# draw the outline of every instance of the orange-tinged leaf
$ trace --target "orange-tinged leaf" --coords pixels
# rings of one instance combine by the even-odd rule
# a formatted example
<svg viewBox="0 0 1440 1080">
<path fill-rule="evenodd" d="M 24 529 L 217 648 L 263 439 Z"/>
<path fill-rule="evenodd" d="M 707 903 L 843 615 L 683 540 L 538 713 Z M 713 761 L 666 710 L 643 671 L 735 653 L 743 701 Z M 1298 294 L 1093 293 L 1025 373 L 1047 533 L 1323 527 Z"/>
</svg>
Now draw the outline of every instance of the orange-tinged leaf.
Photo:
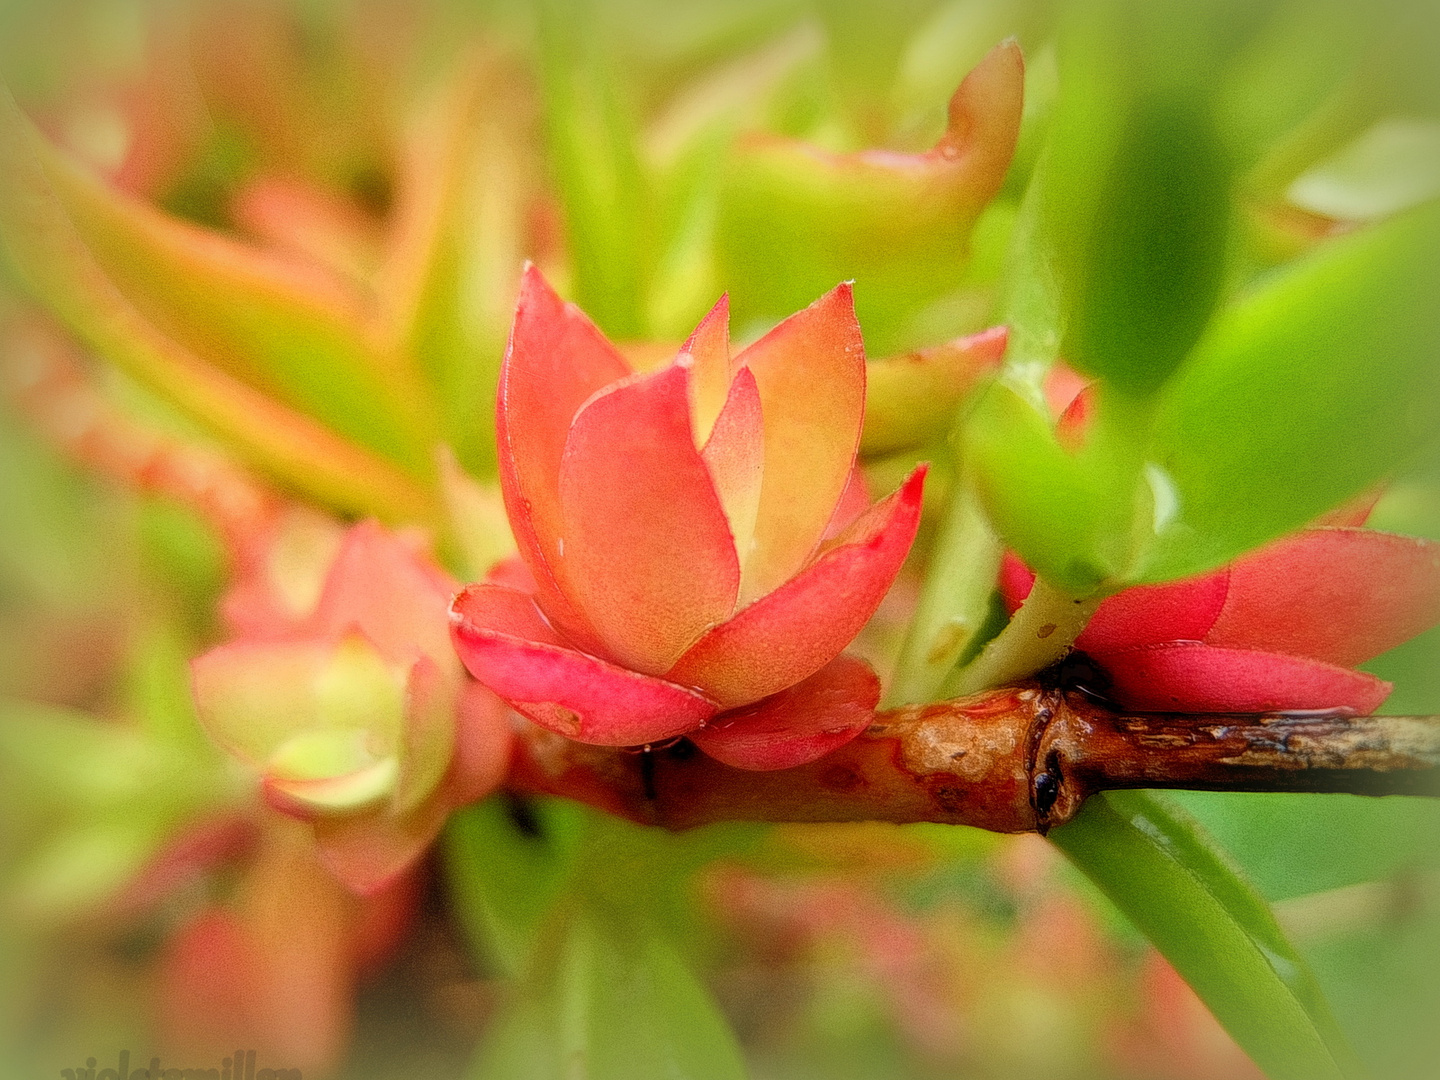
<svg viewBox="0 0 1440 1080">
<path fill-rule="evenodd" d="M 524 272 L 508 349 L 502 365 L 496 416 L 502 494 L 519 549 L 536 580 L 538 601 L 547 614 L 581 648 L 599 648 L 593 631 L 559 587 L 562 527 L 559 491 L 560 467 L 570 426 L 579 408 L 596 392 L 631 373 L 624 359 L 579 309 L 563 302 L 533 265 Z"/>
<path fill-rule="evenodd" d="M 491 404 L 516 295 L 515 272 L 527 253 L 536 257 L 527 215 L 532 206 L 533 147 L 525 137 L 524 81 L 486 55 L 459 60 L 454 78 L 421 113 L 401 149 L 387 249 L 375 285 L 386 342 L 416 358 L 438 393 L 447 439 L 466 468 L 483 477 L 493 470 L 495 449 Z"/>
<path fill-rule="evenodd" d="M 601 392 L 582 408 L 572 424 L 560 471 L 560 497 L 563 519 L 563 582 L 567 595 L 577 604 L 606 646 L 608 655 L 630 668 L 651 675 L 663 674 L 700 634 L 732 613 L 739 585 L 740 569 L 726 515 L 691 431 L 688 369 L 675 365 L 653 375 L 637 376 Z"/>
<path fill-rule="evenodd" d="M 453 807 L 437 792 L 410 812 L 397 815 L 384 808 L 357 815 L 320 817 L 314 821 L 313 826 L 320 857 L 326 869 L 348 889 L 363 896 L 370 896 L 394 882 L 419 859 L 438 835 Z"/>
<path fill-rule="evenodd" d="M 35 156 L 26 123 L 7 94 L 0 101 L 0 239 L 25 285 L 91 348 L 145 384 L 212 431 L 251 465 L 327 506 L 390 519 L 425 520 L 434 512 L 428 491 L 387 461 L 336 436 L 333 432 L 207 364 L 156 329 L 122 297 L 91 257 L 56 199 Z"/>
<path fill-rule="evenodd" d="M 731 385 L 728 400 L 717 418 L 701 454 L 712 480 L 728 523 L 740 566 L 742 592 L 745 561 L 751 550 L 758 513 L 763 478 L 764 444 L 763 422 L 758 388 L 748 368 L 741 368 Z"/>
<path fill-rule="evenodd" d="M 949 128 L 934 148 L 918 155 L 884 150 L 841 153 L 771 134 L 750 135 L 736 144 L 723 179 L 718 237 L 721 270 L 741 324 L 789 310 L 841 276 L 852 276 L 861 284 L 861 312 L 868 333 L 886 342 L 904 337 L 903 326 L 928 304 L 963 287 L 971 231 L 979 215 L 1000 188 L 1019 134 L 1024 78 L 1020 49 L 1012 42 L 997 46 L 964 80 L 951 101 Z"/>
<path fill-rule="evenodd" d="M 529 596 L 498 585 L 471 585 L 456 599 L 452 611 L 452 629 L 457 653 L 473 675 L 517 711 L 543 727 L 579 741 L 604 745 L 636 745 L 671 738 L 700 726 L 718 710 L 715 703 L 692 689 L 626 669 L 568 648 L 544 622 Z"/>
<path fill-rule="evenodd" d="M 860 446 L 863 454 L 883 454 L 922 444 L 945 433 L 954 422 L 957 406 L 985 375 L 997 369 L 1008 340 L 1008 328 L 1000 326 L 930 348 L 869 362 L 866 371 L 865 421 Z"/>
<path fill-rule="evenodd" d="M 381 454 L 417 478 L 428 478 L 432 470 L 431 451 L 439 436 L 432 422 L 434 404 L 399 354 L 383 355 L 371 341 L 362 300 L 329 273 L 243 245 L 221 234 L 172 218 L 90 175 L 16 117 L 47 184 L 96 264 L 127 302 L 164 335 L 216 367 Z"/>
<path fill-rule="evenodd" d="M 721 715 L 715 723 L 691 733 L 690 738 L 708 755 L 724 763 L 741 769 L 768 770 L 791 768 L 812 762 L 855 738 L 871 723 L 880 693 L 879 680 L 865 662 L 842 654 L 809 678 L 750 707 Z"/>
<path fill-rule="evenodd" d="M 391 808 L 397 815 L 412 812 L 425 800 L 435 794 L 451 765 L 457 734 L 456 718 L 464 676 L 450 649 L 442 658 L 421 657 L 412 667 L 406 684 L 404 716 L 400 734 L 399 772 Z M 443 621 L 448 644 L 448 610 Z"/>
<path fill-rule="evenodd" d="M 242 230 L 276 253 L 326 270 L 363 294 L 378 258 L 380 223 L 365 212 L 353 201 L 319 186 L 278 176 L 260 176 L 244 185 L 230 203 L 230 216 Z"/>
<path fill-rule="evenodd" d="M 1423 539 L 1368 529 L 1325 527 L 1305 530 L 1238 559 L 1229 570 L 1229 594 L 1205 640 L 1209 644 L 1292 654 L 1349 667 L 1360 664 L 1440 623 L 1440 544 Z"/>
<path fill-rule="evenodd" d="M 704 446 L 711 436 L 711 432 L 731 393 L 732 371 L 729 337 L 729 297 L 723 294 L 683 346 L 677 363 L 691 367 L 691 391 L 693 410 L 693 428 L 697 447 Z"/>
<path fill-rule="evenodd" d="M 844 283 L 783 323 L 738 355 L 736 365 L 748 367 L 756 379 L 763 413 L 765 470 L 755 531 L 755 549 L 748 555 L 741 604 L 768 593 L 794 575 L 815 551 L 848 479 L 858 443 L 864 411 L 865 365 L 863 342 L 855 316 L 850 286 Z"/>
<path fill-rule="evenodd" d="M 399 538 L 373 522 L 363 522 L 348 530 L 327 573 L 313 616 L 307 623 L 307 630 L 321 637 L 333 639 L 357 628 L 392 662 L 410 664 L 424 655 L 439 663 L 449 659 L 448 606 L 459 585 Z"/>
<path fill-rule="evenodd" d="M 1349 709 L 1367 715 L 1380 706 L 1391 691 L 1391 684 L 1371 675 L 1304 657 L 1245 649 L 1222 648 L 1198 642 L 1169 642 L 1094 656 L 1104 666 L 1112 681 L 1107 693 L 1124 708 L 1149 711 L 1264 713 L 1268 712 Z"/>
<path fill-rule="evenodd" d="M 262 769 L 270 768 L 278 752 L 285 775 L 299 777 L 298 763 L 304 763 L 308 778 L 345 774 L 396 751 L 403 717 L 404 672 L 394 673 L 370 644 L 357 637 L 339 643 L 302 641 L 253 643 L 236 642 L 213 649 L 191 662 L 192 686 L 202 727 L 215 742 L 245 762 Z M 352 731 L 365 736 L 358 741 L 346 741 Z"/>
<path fill-rule="evenodd" d="M 462 690 L 456 718 L 456 738 L 450 773 L 446 778 L 447 794 L 453 806 L 464 806 L 483 798 L 503 782 L 509 768 L 514 734 L 509 707 L 492 691 L 478 682 L 467 680 Z"/>
<path fill-rule="evenodd" d="M 708 632 L 688 650 L 666 677 L 683 685 L 696 686 L 727 708 L 745 705 L 789 687 L 824 667 L 850 643 L 882 600 L 906 558 L 918 527 L 925 466 L 921 465 L 898 491 L 874 506 L 822 552 L 818 558 L 793 579 Z"/>
</svg>

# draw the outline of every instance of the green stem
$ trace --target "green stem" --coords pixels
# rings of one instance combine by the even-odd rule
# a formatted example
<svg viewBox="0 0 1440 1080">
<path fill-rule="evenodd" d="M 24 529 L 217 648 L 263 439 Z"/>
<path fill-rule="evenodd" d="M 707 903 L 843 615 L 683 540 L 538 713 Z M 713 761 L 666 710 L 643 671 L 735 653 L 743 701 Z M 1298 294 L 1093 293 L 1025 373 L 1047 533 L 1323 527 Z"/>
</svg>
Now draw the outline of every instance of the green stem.
<svg viewBox="0 0 1440 1080">
<path fill-rule="evenodd" d="M 934 700 L 945 680 L 984 623 L 1002 555 L 1002 546 L 990 527 L 974 488 L 962 477 L 958 478 L 930 563 L 921 596 L 885 700 L 886 707 Z"/>
<path fill-rule="evenodd" d="M 1054 588 L 1038 577 L 1029 596 L 1005 629 L 991 641 L 973 661 L 947 682 L 944 691 L 946 697 L 969 695 L 990 688 L 1023 680 L 1064 657 L 1102 600 L 1103 594 L 1077 599 Z"/>
</svg>

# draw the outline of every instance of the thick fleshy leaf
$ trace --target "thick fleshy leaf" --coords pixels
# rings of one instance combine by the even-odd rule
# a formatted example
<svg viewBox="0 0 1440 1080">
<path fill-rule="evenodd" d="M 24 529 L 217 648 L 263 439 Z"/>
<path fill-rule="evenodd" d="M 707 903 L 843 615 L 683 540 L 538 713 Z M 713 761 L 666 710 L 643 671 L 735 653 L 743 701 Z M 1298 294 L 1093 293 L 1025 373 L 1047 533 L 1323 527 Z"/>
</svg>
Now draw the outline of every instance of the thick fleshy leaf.
<svg viewBox="0 0 1440 1080">
<path fill-rule="evenodd" d="M 1108 491 L 1096 476 L 1057 442 L 1051 419 L 1018 388 L 1001 381 L 991 385 L 978 401 L 962 430 L 962 453 L 975 478 L 977 491 L 999 537 L 1047 581 L 1076 595 L 1085 595 L 1113 578 L 1124 563 L 1131 532 L 1127 525 L 1133 509 L 1133 493 Z"/>
<path fill-rule="evenodd" d="M 815 760 L 857 737 L 872 721 L 880 692 L 879 680 L 866 662 L 842 654 L 811 677 L 754 705 L 721 715 L 710 725 L 691 733 L 690 738 L 709 756 L 734 767 L 755 770 L 789 769 Z"/>
<path fill-rule="evenodd" d="M 865 417 L 860 446 L 861 454 L 883 454 L 923 444 L 946 433 L 955 420 L 957 406 L 979 381 L 998 366 L 1008 341 L 1008 328 L 999 326 L 934 347 L 868 362 L 866 372 Z"/>
<path fill-rule="evenodd" d="M 560 470 L 564 588 L 606 646 L 607 653 L 626 666 L 648 674 L 663 674 L 700 634 L 732 613 L 740 581 L 740 568 L 725 513 L 691 432 L 688 370 L 673 365 L 654 375 L 638 376 L 598 394 L 574 418 Z"/>
<path fill-rule="evenodd" d="M 29 143 L 56 198 L 98 266 L 130 304 L 171 340 L 220 369 L 391 460 L 416 478 L 428 479 L 432 471 L 431 448 L 439 436 L 433 424 L 434 407 L 423 386 L 399 355 L 382 353 L 365 330 L 367 312 L 360 298 L 328 273 L 243 245 L 228 237 L 170 217 L 93 177 L 39 136 Z"/>
<path fill-rule="evenodd" d="M 606 39 L 597 17 L 600 9 L 547 0 L 535 6 L 548 160 L 563 212 L 568 263 L 572 270 L 576 300 L 610 334 L 622 340 L 645 337 L 643 301 L 652 249 L 638 238 L 646 236 L 651 210 L 649 178 L 640 163 L 636 119 L 600 43 Z"/>
<path fill-rule="evenodd" d="M 564 303 L 533 265 L 525 269 L 506 356 L 501 371 L 496 417 L 502 492 L 518 547 L 537 581 L 539 602 L 549 616 L 583 647 L 596 648 L 598 644 L 586 622 L 561 591 L 558 581 L 562 562 L 559 541 L 563 534 L 558 481 L 566 442 L 577 411 L 594 393 L 631 374 L 623 357 L 577 307 Z"/>
<path fill-rule="evenodd" d="M 1125 708 L 1144 711 L 1264 713 L 1268 712 L 1349 709 L 1368 715 L 1381 705 L 1390 692 L 1392 685 L 1374 676 L 1303 657 L 1243 649 L 1223 648 L 1198 642 L 1169 642 L 1112 653 L 1091 653 L 1111 677 L 1110 696 Z"/>
<path fill-rule="evenodd" d="M 317 636 L 332 638 L 358 628 L 390 662 L 410 664 L 423 655 L 442 663 L 449 658 L 448 605 L 459 586 L 437 567 L 428 564 L 411 546 L 373 522 L 364 522 L 349 529 L 330 568 L 308 629 Z"/>
<path fill-rule="evenodd" d="M 852 470 L 826 530 L 822 537 L 822 546 L 835 539 L 875 504 L 863 471 L 858 462 Z"/>
<path fill-rule="evenodd" d="M 397 759 L 391 756 L 372 762 L 347 773 L 308 777 L 287 775 L 292 762 L 288 759 L 296 756 L 288 744 L 279 752 L 286 760 L 272 766 L 262 779 L 262 792 L 268 804 L 283 813 L 306 820 L 328 814 L 347 814 L 366 809 L 388 797 L 395 791 L 399 769 Z M 322 732 L 317 734 L 348 736 L 347 741 L 363 743 L 363 732 Z"/>
<path fill-rule="evenodd" d="M 994 48 L 963 81 L 950 102 L 948 128 L 931 151 L 912 155 L 882 149 L 838 154 L 818 146 L 768 134 L 742 138 L 729 155 L 720 194 L 719 262 L 740 325 L 789 313 L 837 279 L 853 276 L 860 286 L 860 313 L 871 342 L 890 352 L 918 311 L 963 286 L 971 231 L 978 216 L 999 189 L 1014 150 L 1021 120 L 1024 68 L 1019 46 L 1010 41 Z"/>
<path fill-rule="evenodd" d="M 444 778 L 411 808 L 403 804 L 401 790 L 390 803 L 367 813 L 318 817 L 313 824 L 322 859 L 330 871 L 351 890 L 368 896 L 394 882 L 398 876 L 413 866 L 439 834 L 453 810 L 490 794 L 503 780 L 509 764 L 512 736 L 506 706 L 480 684 L 469 683 L 460 695 L 458 711 L 451 707 L 445 718 L 454 717 L 454 754 Z"/>
<path fill-rule="evenodd" d="M 1229 587 L 1229 573 L 1223 571 L 1193 579 L 1160 585 L 1132 587 L 1105 599 L 1076 641 L 1077 648 L 1093 652 L 1112 652 L 1138 646 L 1171 641 L 1210 641 L 1207 635 L 1225 603 Z"/>
<path fill-rule="evenodd" d="M 1187 981 L 1231 1035 L 1272 1080 L 1338 1080 L 1353 1074 L 1353 1057 L 1306 962 L 1285 937 L 1268 906 L 1193 820 L 1162 798 L 1146 791 L 1104 792 L 1088 799 L 1075 819 L 1049 834 L 1053 842 L 1105 892 Z"/>
<path fill-rule="evenodd" d="M 449 774 L 446 779 L 450 801 L 457 806 L 467 805 L 485 797 L 503 782 L 509 767 L 513 740 L 510 708 L 492 691 L 478 682 L 467 680 L 462 689 L 456 714 L 454 750 Z"/>
<path fill-rule="evenodd" d="M 205 426 L 254 466 L 326 505 L 352 512 L 375 513 L 386 519 L 425 520 L 434 510 L 427 490 L 388 461 L 346 441 L 327 428 L 206 363 L 155 328 L 121 296 L 82 243 L 35 157 L 32 133 L 8 93 L 0 96 L 0 227 L 0 239 L 26 287 L 91 348 Z"/>
<path fill-rule="evenodd" d="M 320 730 L 368 732 L 367 752 L 371 760 L 395 751 L 403 713 L 403 682 L 375 649 L 361 638 L 353 637 L 342 642 L 232 643 L 209 651 L 192 662 L 193 687 L 200 718 L 208 734 L 223 747 L 257 767 L 267 767 L 272 755 L 298 734 Z M 336 774 L 353 771 L 355 764 L 337 766 Z"/>
<path fill-rule="evenodd" d="M 685 687 L 630 671 L 569 648 L 544 622 L 530 597 L 498 585 L 471 585 L 456 599 L 452 611 L 452 631 L 457 652 L 472 674 L 516 710 L 542 726 L 579 741 L 609 745 L 637 745 L 673 737 L 700 726 L 718 710 L 712 701 Z"/>
<path fill-rule="evenodd" d="M 1233 164 L 1216 116 L 1215 96 L 1224 88 L 1224 64 L 1246 38 L 1248 27 L 1234 26 L 1221 33 L 1209 7 L 1186 5 L 1171 9 L 1129 0 L 1100 0 L 1075 9 L 1063 26 L 1060 46 L 1065 73 L 1038 179 L 1043 193 L 1065 321 L 1065 357 L 1080 370 L 1131 396 L 1150 395 L 1169 377 L 1202 332 L 1223 286 Z"/>
<path fill-rule="evenodd" d="M 709 439 L 717 419 L 733 392 L 731 386 L 733 370 L 731 361 L 729 335 L 729 295 L 723 295 L 700 323 L 682 348 L 677 363 L 690 367 L 692 373 L 690 386 L 693 414 L 693 429 L 697 447 L 703 447 Z"/>
<path fill-rule="evenodd" d="M 397 815 L 384 807 L 361 814 L 319 817 L 312 824 L 321 859 L 327 869 L 350 890 L 361 895 L 370 896 L 391 884 L 417 861 L 439 834 L 451 809 L 450 804 L 437 793 L 411 812 Z"/>
<path fill-rule="evenodd" d="M 1012 616 L 1018 611 L 1034 586 L 1035 575 L 1018 556 L 1011 552 L 1006 552 L 1002 558 L 998 578 L 997 587 L 1008 614 Z"/>
<path fill-rule="evenodd" d="M 1348 667 L 1358 665 L 1422 633 L 1440 621 L 1440 543 L 1396 534 L 1355 528 L 1317 528 L 1279 540 L 1231 565 L 1229 595 L 1204 641 L 1214 645 L 1288 653 Z"/>
<path fill-rule="evenodd" d="M 820 670 L 850 643 L 881 602 L 906 558 L 917 530 L 926 466 L 919 467 L 899 490 L 875 506 L 826 548 L 815 561 L 793 579 L 703 635 L 666 676 L 686 686 L 696 686 L 728 708 L 745 705 L 789 687 Z"/>
<path fill-rule="evenodd" d="M 855 455 L 863 418 L 865 386 L 864 349 L 849 284 L 843 284 L 788 319 L 737 357 L 737 365 L 749 366 L 759 389 L 763 416 L 766 465 L 753 551 L 747 559 L 742 603 L 769 592 L 795 574 L 814 552 L 846 483 Z"/>
<path fill-rule="evenodd" d="M 764 435 L 761 403 L 755 380 L 748 368 L 741 368 L 731 383 L 727 400 L 710 433 L 701 454 L 728 522 L 743 581 L 745 562 L 750 552 L 759 510 L 764 472 Z"/>
<path fill-rule="evenodd" d="M 1178 507 L 1174 522 L 1157 537 L 1140 572 L 1143 580 L 1163 580 L 1202 572 L 1307 524 L 1395 472 L 1434 438 L 1440 394 L 1440 321 L 1433 317 L 1433 298 L 1440 293 L 1440 204 L 1433 204 L 1327 242 L 1270 277 L 1236 304 L 1221 312 L 1161 398 L 1151 456 L 1173 479 Z"/>
<path fill-rule="evenodd" d="M 516 299 L 515 269 L 525 260 L 528 195 L 523 175 L 531 151 L 514 81 L 500 75 L 495 57 L 477 49 L 454 64 L 454 75 L 419 113 L 400 150 L 384 263 L 374 283 L 386 339 L 416 358 L 436 390 L 447 442 L 468 471 L 489 478 L 495 463 L 493 392 Z"/>
</svg>

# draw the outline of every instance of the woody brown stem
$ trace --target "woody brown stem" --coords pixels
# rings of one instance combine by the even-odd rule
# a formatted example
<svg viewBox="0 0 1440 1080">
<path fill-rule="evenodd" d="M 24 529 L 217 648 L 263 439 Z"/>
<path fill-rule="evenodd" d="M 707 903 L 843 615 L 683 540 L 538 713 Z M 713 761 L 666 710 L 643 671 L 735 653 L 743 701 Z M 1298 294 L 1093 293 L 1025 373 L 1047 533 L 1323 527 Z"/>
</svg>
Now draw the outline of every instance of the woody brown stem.
<svg viewBox="0 0 1440 1080">
<path fill-rule="evenodd" d="M 665 749 L 637 752 L 585 746 L 533 727 L 526 732 L 513 776 L 517 790 L 568 796 L 640 822 L 678 830 L 719 821 L 882 821 L 963 824 L 1001 832 L 1045 831 L 1072 818 L 1086 797 L 1099 791 L 1122 788 L 1180 788 L 1204 790 L 1346 792 L 1361 794 L 1440 794 L 1440 717 L 1353 717 L 1336 714 L 1215 715 L 1135 714 L 1116 711 L 1080 693 L 1025 684 L 962 699 L 882 711 L 862 736 L 810 765 L 771 772 L 749 772 L 718 763 L 683 741 Z"/>
</svg>

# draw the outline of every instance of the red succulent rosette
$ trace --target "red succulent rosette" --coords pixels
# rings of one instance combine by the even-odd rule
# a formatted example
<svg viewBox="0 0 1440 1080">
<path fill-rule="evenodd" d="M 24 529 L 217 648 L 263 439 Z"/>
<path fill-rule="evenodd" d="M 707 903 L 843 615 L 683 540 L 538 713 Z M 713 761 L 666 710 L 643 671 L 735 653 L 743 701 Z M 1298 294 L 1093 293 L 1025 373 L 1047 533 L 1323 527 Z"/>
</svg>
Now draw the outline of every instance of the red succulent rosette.
<svg viewBox="0 0 1440 1080">
<path fill-rule="evenodd" d="M 694 733 L 705 752 L 743 768 L 780 768 L 811 759 L 859 734 L 878 698 L 878 681 L 862 662 L 840 655 L 878 606 L 908 554 L 918 524 L 924 468 L 918 468 L 897 492 L 846 521 L 856 488 L 851 481 L 864 410 L 865 357 L 848 285 L 842 285 L 733 356 L 729 347 L 727 301 L 721 299 L 669 365 L 638 374 L 583 313 L 561 300 L 533 267 L 526 271 L 501 376 L 497 418 L 502 489 L 527 577 L 470 585 L 452 605 L 453 642 L 470 673 L 533 722 L 580 742 L 636 746 Z"/>
<path fill-rule="evenodd" d="M 1186 580 L 1128 588 L 1104 601 L 1074 644 L 1103 666 L 1110 680 L 1109 695 L 1124 708 L 1149 711 L 1250 713 L 1342 709 L 1368 715 L 1390 694 L 1391 684 L 1354 668 L 1440 622 L 1440 543 L 1358 527 L 1318 526 L 1284 537 L 1214 572 Z M 1001 571 L 1001 592 L 1013 611 L 1027 595 L 1034 577 L 1012 554 Z"/>
</svg>

